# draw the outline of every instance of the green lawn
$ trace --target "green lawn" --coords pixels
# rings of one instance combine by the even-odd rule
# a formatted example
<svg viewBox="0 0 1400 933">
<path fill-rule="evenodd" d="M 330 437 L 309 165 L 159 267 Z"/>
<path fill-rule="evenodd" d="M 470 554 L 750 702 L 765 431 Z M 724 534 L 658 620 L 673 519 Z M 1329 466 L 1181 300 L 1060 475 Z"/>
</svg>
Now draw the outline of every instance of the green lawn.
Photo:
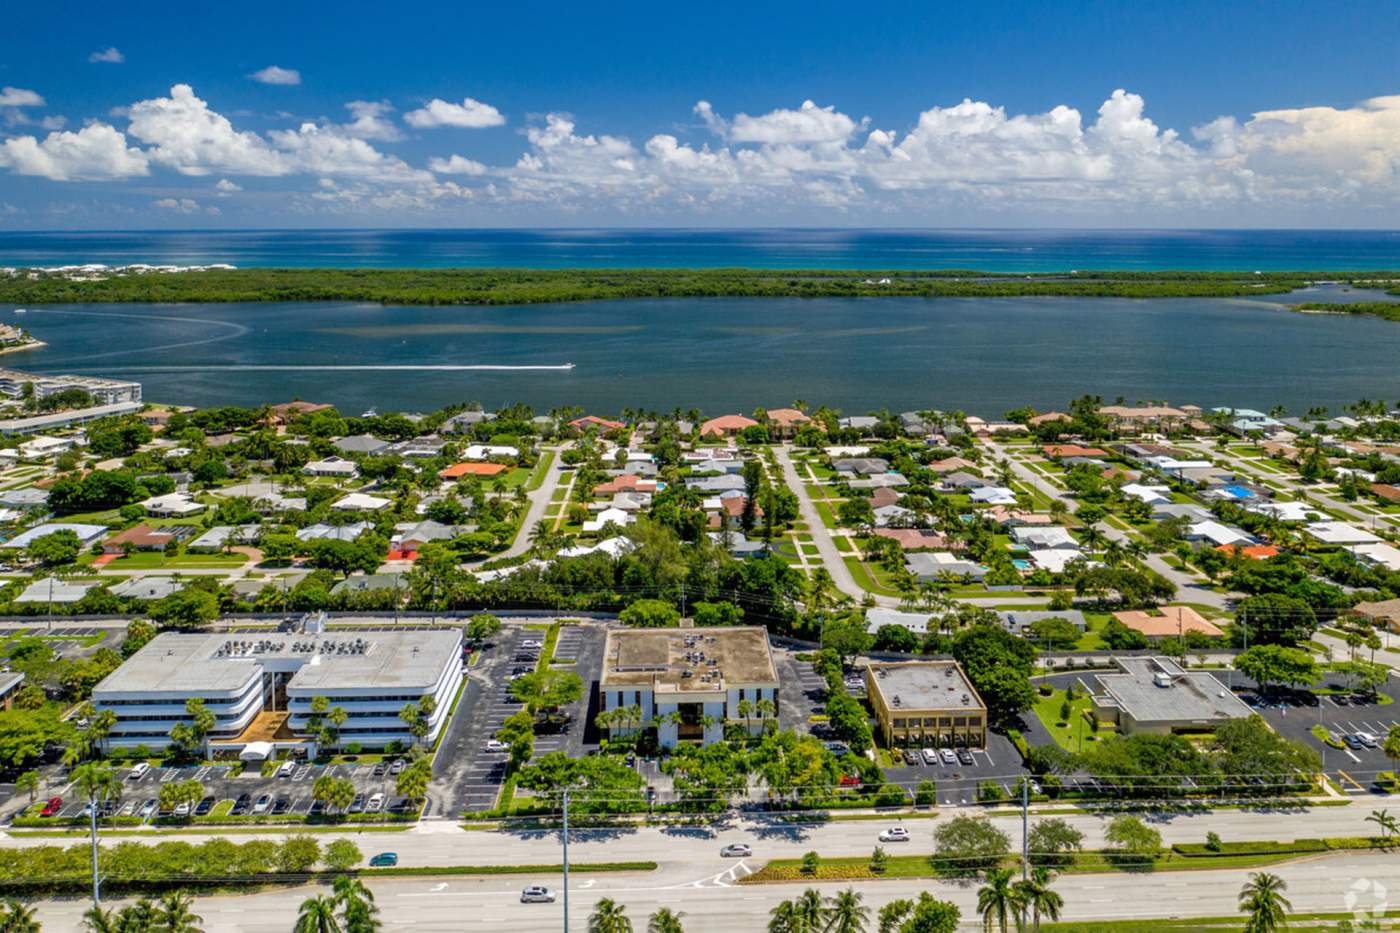
<svg viewBox="0 0 1400 933">
<path fill-rule="evenodd" d="M 155 569 L 230 568 L 241 566 L 249 560 L 248 556 L 241 553 L 225 554 L 220 553 L 187 555 L 168 557 L 160 552 L 134 552 L 127 556 L 121 557 L 107 565 L 110 569 L 119 570 Z"/>
<path fill-rule="evenodd" d="M 1045 727 L 1059 745 L 1072 752 L 1079 752 L 1084 744 L 1098 740 L 1081 712 L 1092 709 L 1092 703 L 1087 697 L 1079 693 L 1071 704 L 1072 714 L 1067 721 L 1060 718 L 1060 711 L 1065 699 L 1065 691 L 1056 689 L 1048 696 L 1043 696 L 1037 691 L 1034 711 Z"/>
</svg>

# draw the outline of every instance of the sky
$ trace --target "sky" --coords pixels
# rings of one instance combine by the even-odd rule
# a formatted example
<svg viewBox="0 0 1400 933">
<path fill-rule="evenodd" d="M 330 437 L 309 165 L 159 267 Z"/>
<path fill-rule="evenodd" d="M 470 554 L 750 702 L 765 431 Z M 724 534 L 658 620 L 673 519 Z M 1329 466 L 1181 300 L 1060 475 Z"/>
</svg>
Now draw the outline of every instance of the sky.
<svg viewBox="0 0 1400 933">
<path fill-rule="evenodd" d="M 495 3 L 191 3 L 77 3 L 54 0 L 8 8 L 0 44 L 0 229 L 613 226 L 618 227 L 1232 227 L 1396 228 L 1400 205 L 1400 70 L 1393 3 L 1139 3 L 1070 2 L 665 4 Z"/>
</svg>

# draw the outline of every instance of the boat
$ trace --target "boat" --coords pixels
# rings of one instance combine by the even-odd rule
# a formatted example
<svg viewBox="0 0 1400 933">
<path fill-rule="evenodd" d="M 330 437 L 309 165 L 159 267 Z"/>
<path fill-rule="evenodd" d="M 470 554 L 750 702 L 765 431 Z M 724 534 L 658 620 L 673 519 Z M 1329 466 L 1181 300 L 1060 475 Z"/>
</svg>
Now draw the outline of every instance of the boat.
<svg viewBox="0 0 1400 933">
<path fill-rule="evenodd" d="M 17 308 L 13 310 L 15 314 L 26 314 L 26 309 L 21 308 Z"/>
<path fill-rule="evenodd" d="M 567 363 L 563 364 L 562 368 L 567 370 L 571 370 L 575 368 L 575 365 L 572 361 Z"/>
</svg>

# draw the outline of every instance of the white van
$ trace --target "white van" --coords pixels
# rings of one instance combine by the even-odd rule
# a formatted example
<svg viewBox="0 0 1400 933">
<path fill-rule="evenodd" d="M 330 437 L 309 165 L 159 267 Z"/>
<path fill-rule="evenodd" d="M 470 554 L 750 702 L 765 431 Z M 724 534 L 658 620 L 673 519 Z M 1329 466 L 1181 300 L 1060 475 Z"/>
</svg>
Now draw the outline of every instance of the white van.
<svg viewBox="0 0 1400 933">
<path fill-rule="evenodd" d="M 130 780 L 137 781 L 141 780 L 150 770 L 150 765 L 145 762 L 141 762 L 132 768 L 128 776 Z"/>
<path fill-rule="evenodd" d="M 276 777 L 281 778 L 286 778 L 291 776 L 296 769 L 296 762 L 288 760 L 282 764 L 277 771 Z"/>
</svg>

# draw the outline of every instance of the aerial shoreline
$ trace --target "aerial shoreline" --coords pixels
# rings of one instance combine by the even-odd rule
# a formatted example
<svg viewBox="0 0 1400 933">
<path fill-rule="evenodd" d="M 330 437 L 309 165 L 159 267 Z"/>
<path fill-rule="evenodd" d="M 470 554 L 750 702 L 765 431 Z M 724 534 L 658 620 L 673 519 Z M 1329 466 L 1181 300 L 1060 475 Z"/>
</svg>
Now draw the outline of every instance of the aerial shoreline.
<svg viewBox="0 0 1400 933">
<path fill-rule="evenodd" d="M 165 271 L 90 268 L 78 273 L 71 269 L 19 269 L 0 279 L 0 301 L 16 303 L 215 303 L 305 301 L 353 301 L 408 305 L 505 305 L 671 297 L 1076 297 L 1232 297 L 1287 293 L 1312 285 L 1328 283 L 1400 292 L 1400 271 L 1308 272 L 1077 271 L 1018 274 L 956 270 L 909 270 L 629 269 L 309 269 L 229 268 Z"/>
</svg>

